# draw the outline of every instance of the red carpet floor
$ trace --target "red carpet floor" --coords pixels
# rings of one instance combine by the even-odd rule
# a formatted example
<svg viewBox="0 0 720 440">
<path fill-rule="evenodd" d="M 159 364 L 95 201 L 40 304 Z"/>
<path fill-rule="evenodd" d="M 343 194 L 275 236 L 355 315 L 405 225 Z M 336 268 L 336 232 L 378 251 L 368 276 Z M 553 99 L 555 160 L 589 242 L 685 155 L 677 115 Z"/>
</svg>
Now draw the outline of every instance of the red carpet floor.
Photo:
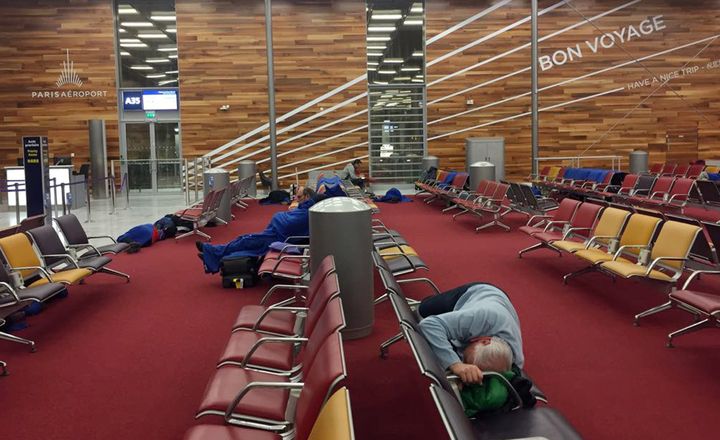
<svg viewBox="0 0 720 440">
<path fill-rule="evenodd" d="M 477 280 L 491 282 L 505 289 L 517 307 L 523 327 L 527 370 L 550 398 L 552 406 L 560 410 L 586 439 L 645 439 L 712 438 L 717 431 L 712 416 L 720 410 L 718 368 L 720 357 L 717 331 L 709 330 L 679 338 L 675 349 L 664 348 L 665 334 L 692 321 L 689 315 L 675 310 L 646 319 L 639 328 L 632 326 L 632 315 L 664 300 L 662 293 L 641 282 L 612 281 L 599 274 L 589 274 L 564 287 L 560 275 L 583 266 L 571 257 L 560 258 L 545 250 L 517 259 L 515 251 L 532 243 L 523 233 L 492 230 L 473 233 L 475 220 L 467 216 L 454 222 L 437 208 L 417 203 L 382 206 L 381 219 L 401 232 L 432 268 L 427 273 L 442 289 Z M 28 318 L 29 328 L 17 334 L 36 340 L 39 352 L 31 354 L 22 346 L 0 340 L 0 359 L 8 362 L 11 375 L 0 379 L 0 432 L 5 439 L 177 439 L 194 423 L 193 415 L 240 306 L 257 302 L 268 285 L 240 291 L 221 289 L 218 276 L 203 275 L 191 238 L 178 243 L 162 242 L 135 255 L 116 256 L 113 266 L 134 276 L 128 285 L 118 278 L 96 274 L 86 285 L 70 287 L 70 297 L 52 303 L 40 315 Z M 376 307 L 376 326 L 370 338 L 344 342 L 356 432 L 358 439 L 438 439 L 446 437 L 428 393 L 428 381 L 421 377 L 405 342 L 394 344 L 388 360 L 378 358 L 378 344 L 398 331 L 389 303 Z M 229 226 L 209 229 L 216 242 L 223 242 L 241 233 L 261 230 L 276 208 L 253 206 Z M 719 283 L 708 278 L 697 286 L 717 293 Z M 420 299 L 427 290 L 415 287 L 409 295 Z M 522 217 L 509 218 L 515 228 L 523 222 Z"/>
</svg>

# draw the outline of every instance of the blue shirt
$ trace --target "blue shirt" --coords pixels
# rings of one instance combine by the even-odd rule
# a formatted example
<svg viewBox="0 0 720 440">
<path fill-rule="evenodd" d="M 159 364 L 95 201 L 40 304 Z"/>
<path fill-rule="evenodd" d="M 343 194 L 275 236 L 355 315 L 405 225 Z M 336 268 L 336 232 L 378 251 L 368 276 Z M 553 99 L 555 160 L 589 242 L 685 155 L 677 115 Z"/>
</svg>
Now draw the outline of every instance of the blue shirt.
<svg viewBox="0 0 720 440">
<path fill-rule="evenodd" d="M 444 369 L 455 363 L 462 362 L 462 354 L 472 338 L 483 336 L 498 336 L 508 343 L 513 353 L 513 361 L 518 367 L 523 368 L 524 360 L 522 349 L 522 339 L 518 315 L 507 297 L 499 288 L 486 284 L 479 284 L 471 287 L 461 296 L 454 307 L 453 311 L 424 318 L 420 323 L 420 328 L 433 350 L 440 360 Z"/>
</svg>

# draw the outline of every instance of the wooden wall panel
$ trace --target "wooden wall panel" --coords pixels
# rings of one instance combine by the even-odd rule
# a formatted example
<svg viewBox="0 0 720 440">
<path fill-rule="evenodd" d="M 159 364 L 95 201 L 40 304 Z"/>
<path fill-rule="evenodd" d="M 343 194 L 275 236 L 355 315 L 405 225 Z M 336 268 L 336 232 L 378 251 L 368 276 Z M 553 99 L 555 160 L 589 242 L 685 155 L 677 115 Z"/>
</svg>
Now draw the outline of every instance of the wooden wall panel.
<svg viewBox="0 0 720 440">
<path fill-rule="evenodd" d="M 105 119 L 108 139 L 108 154 L 111 159 L 118 157 L 117 106 L 112 6 L 110 1 L 102 0 L 59 0 L 55 1 L 30 0 L 21 2 L 0 2 L 0 94 L 0 165 L 14 165 L 16 157 L 21 156 L 21 137 L 28 135 L 43 135 L 49 138 L 50 155 L 67 156 L 74 152 L 76 166 L 89 160 L 87 119 Z M 82 86 L 68 85 L 57 87 L 55 83 L 62 69 L 62 63 L 66 58 L 66 49 L 82 82 Z M 96 90 L 105 92 L 104 96 L 85 98 L 32 98 L 32 91 L 63 92 L 84 92 Z"/>
<path fill-rule="evenodd" d="M 706 39 L 720 34 L 720 0 L 703 0 L 682 3 L 670 0 L 576 0 L 571 3 L 581 14 L 555 0 L 541 0 L 541 8 L 555 8 L 540 18 L 540 36 L 559 33 L 540 44 L 541 57 L 580 44 L 584 56 L 540 72 L 540 148 L 541 157 L 574 156 L 586 150 L 588 155 L 626 154 L 637 148 L 649 150 L 652 162 L 718 156 L 720 105 L 716 91 L 720 69 L 720 42 Z M 117 121 L 111 1 L 107 0 L 67 0 L 56 2 L 33 0 L 18 5 L 0 5 L 0 57 L 0 162 L 14 162 L 22 134 L 49 134 L 53 153 L 86 155 L 86 120 L 94 116 L 107 119 L 110 156 L 117 156 Z M 428 68 L 429 153 L 439 156 L 444 167 L 464 167 L 464 139 L 471 136 L 504 136 L 507 147 L 507 172 L 510 177 L 523 177 L 530 170 L 529 65 L 529 22 L 517 23 L 529 15 L 529 0 L 516 0 L 427 47 L 430 61 L 482 37 L 484 41 Z M 199 156 L 268 122 L 263 0 L 176 0 L 178 34 L 183 155 Z M 276 57 L 277 115 L 281 115 L 365 73 L 365 3 L 354 0 L 277 0 L 274 4 L 274 45 Z M 296 128 L 287 129 L 293 124 L 366 91 L 364 81 L 278 124 L 281 175 L 366 154 L 366 97 Z M 109 94 L 101 99 L 53 102 L 28 99 L 29 93 L 36 88 L 52 89 L 67 47 L 86 89 L 106 89 Z M 428 38 L 499 2 L 495 0 L 427 0 L 427 34 Z M 584 42 L 631 25 L 661 14 L 665 29 L 593 53 Z M 270 167 L 266 129 L 245 140 L 256 144 L 227 159 L 257 159 L 262 170 Z M 668 88 L 633 83 L 678 70 L 686 64 L 702 68 L 671 80 Z M 668 156 L 668 135 L 691 127 L 697 128 L 693 142 L 671 142 Z M 445 81 L 445 76 L 478 63 L 484 64 Z M 585 19 L 614 9 L 618 10 L 588 24 Z M 343 117 L 348 120 L 308 134 Z M 629 62 L 634 57 L 645 57 L 641 64 Z M 475 87 L 448 99 L 443 98 L 470 87 Z M 231 106 L 228 112 L 219 111 L 224 104 Z M 711 44 L 696 57 L 707 41 Z"/>
</svg>

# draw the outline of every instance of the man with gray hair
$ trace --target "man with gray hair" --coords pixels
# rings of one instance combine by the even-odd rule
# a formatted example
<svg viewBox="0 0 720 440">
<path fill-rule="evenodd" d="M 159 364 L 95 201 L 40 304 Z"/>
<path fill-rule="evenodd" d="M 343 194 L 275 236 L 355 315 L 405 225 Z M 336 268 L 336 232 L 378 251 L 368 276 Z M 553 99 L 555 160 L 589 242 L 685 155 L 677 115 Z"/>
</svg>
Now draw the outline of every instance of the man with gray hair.
<svg viewBox="0 0 720 440">
<path fill-rule="evenodd" d="M 442 366 L 458 376 L 466 383 L 482 383 L 482 371 L 491 371 L 502 372 L 511 370 L 513 362 L 519 368 L 523 368 L 524 360 L 519 319 L 515 310 L 505 293 L 493 285 L 482 283 L 471 283 L 425 299 L 421 302 L 418 311 L 423 318 L 419 327 L 440 361 Z"/>
</svg>

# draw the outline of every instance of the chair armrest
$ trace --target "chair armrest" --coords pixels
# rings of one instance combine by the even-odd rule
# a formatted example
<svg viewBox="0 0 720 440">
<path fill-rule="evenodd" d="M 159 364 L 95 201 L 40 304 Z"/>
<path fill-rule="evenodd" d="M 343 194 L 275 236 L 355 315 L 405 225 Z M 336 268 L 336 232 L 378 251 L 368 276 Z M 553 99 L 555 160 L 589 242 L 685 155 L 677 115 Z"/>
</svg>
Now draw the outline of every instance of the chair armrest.
<svg viewBox="0 0 720 440">
<path fill-rule="evenodd" d="M 576 231 L 585 230 L 591 230 L 593 229 L 588 227 L 586 228 L 575 227 L 573 228 L 569 228 L 564 234 L 562 239 L 565 240 L 570 237 L 570 235 Z"/>
<path fill-rule="evenodd" d="M 439 289 L 435 284 L 433 281 L 428 278 L 410 278 L 408 279 L 396 280 L 397 283 L 400 284 L 412 282 L 424 282 L 430 285 L 435 292 L 435 294 L 439 294 L 441 293 Z"/>
<path fill-rule="evenodd" d="M 622 253 L 625 249 L 649 249 L 650 246 L 646 245 L 622 245 L 624 246 L 620 246 L 613 256 L 613 261 L 615 261 Z"/>
<path fill-rule="evenodd" d="M 687 259 L 688 258 L 680 257 L 657 257 L 652 261 L 650 265 L 648 265 L 645 275 L 646 276 L 648 276 L 657 264 L 662 261 L 686 261 Z"/>
<path fill-rule="evenodd" d="M 648 197 L 652 199 L 659 195 L 661 199 L 662 198 L 663 198 L 669 193 L 662 191 L 658 191 L 654 192 Z"/>
<path fill-rule="evenodd" d="M 101 256 L 102 255 L 98 249 L 93 245 L 89 243 L 85 244 L 70 245 L 68 246 L 69 248 L 80 249 L 90 248 L 97 256 Z"/>
<path fill-rule="evenodd" d="M 280 251 L 280 255 L 282 255 L 286 253 L 286 249 L 293 248 L 291 247 L 302 249 L 309 249 L 310 247 L 309 245 L 293 244 L 289 243 L 285 245 L 284 245 Z M 294 254 L 289 254 L 292 255 Z"/>
<path fill-rule="evenodd" d="M 289 244 L 290 240 L 309 240 L 310 237 L 308 236 L 290 236 L 286 238 L 284 242 Z"/>
<path fill-rule="evenodd" d="M 301 285 L 279 284 L 275 284 L 266 293 L 263 297 L 260 302 L 261 305 L 264 305 L 269 298 L 276 290 L 285 289 L 290 290 L 299 289 L 303 289 L 307 290 L 309 286 Z"/>
<path fill-rule="evenodd" d="M 47 270 L 46 268 L 39 266 L 21 266 L 17 267 L 12 267 L 13 270 L 36 270 L 41 273 L 43 277 L 47 279 L 48 281 L 52 282 L 52 279 L 50 274 Z"/>
<path fill-rule="evenodd" d="M 101 239 L 103 238 L 111 240 L 115 245 L 117 242 L 112 236 L 106 235 L 100 235 L 98 236 L 89 236 L 88 239 Z"/>
<path fill-rule="evenodd" d="M 309 338 L 299 337 L 263 337 L 255 342 L 248 351 L 245 355 L 241 363 L 240 367 L 245 368 L 249 360 L 252 356 L 263 344 L 270 343 L 290 343 L 307 342 Z"/>
<path fill-rule="evenodd" d="M 702 274 L 705 274 L 720 275 L 720 271 L 716 270 L 696 270 L 691 273 L 691 274 L 687 279 L 683 286 L 682 285 L 682 290 L 686 290 L 691 282 L 698 276 Z"/>
<path fill-rule="evenodd" d="M 17 302 L 21 301 L 20 300 L 15 290 L 9 283 L 0 281 L 0 286 L 5 287 L 10 294 L 14 297 Z"/>
<path fill-rule="evenodd" d="M 538 215 L 533 215 L 529 218 L 527 224 L 526 222 L 526 226 L 531 226 L 531 222 L 532 224 L 535 220 L 536 219 L 545 219 L 552 218 L 552 216 L 540 214 L 536 214 Z"/>
<path fill-rule="evenodd" d="M 650 189 L 639 189 L 635 190 L 632 190 L 630 194 L 631 195 L 643 194 L 648 195 L 650 191 Z"/>
<path fill-rule="evenodd" d="M 311 259 L 309 255 L 285 255 L 278 259 L 276 263 L 271 272 L 271 273 L 275 273 L 279 266 L 284 260 L 299 259 L 303 260 L 307 260 Z"/>
<path fill-rule="evenodd" d="M 271 306 L 264 310 L 263 312 L 258 318 L 253 326 L 252 330 L 257 330 L 262 322 L 270 313 L 278 311 L 304 312 L 306 312 L 309 310 L 305 307 L 299 307 L 277 306 Z"/>
<path fill-rule="evenodd" d="M 47 257 L 56 258 L 62 258 L 62 259 L 70 262 L 76 269 L 79 268 L 77 261 L 67 254 L 43 254 L 42 256 L 43 258 Z"/>
<path fill-rule="evenodd" d="M 686 194 L 672 194 L 667 201 L 667 203 L 671 203 L 672 202 L 676 199 L 680 199 L 685 205 L 687 203 L 687 199 L 688 195 Z"/>
<path fill-rule="evenodd" d="M 599 236 L 594 236 L 589 239 L 586 243 L 585 249 L 589 249 L 591 245 L 600 239 L 606 239 L 610 240 L 613 239 L 617 239 L 617 236 L 603 236 L 597 235 Z"/>
<path fill-rule="evenodd" d="M 250 382 L 237 394 L 226 410 L 224 417 L 226 422 L 230 424 L 236 424 L 232 416 L 234 410 L 239 404 L 243 397 L 251 390 L 257 388 L 261 388 L 294 389 L 303 389 L 304 383 L 300 382 L 261 382 Z"/>
</svg>

